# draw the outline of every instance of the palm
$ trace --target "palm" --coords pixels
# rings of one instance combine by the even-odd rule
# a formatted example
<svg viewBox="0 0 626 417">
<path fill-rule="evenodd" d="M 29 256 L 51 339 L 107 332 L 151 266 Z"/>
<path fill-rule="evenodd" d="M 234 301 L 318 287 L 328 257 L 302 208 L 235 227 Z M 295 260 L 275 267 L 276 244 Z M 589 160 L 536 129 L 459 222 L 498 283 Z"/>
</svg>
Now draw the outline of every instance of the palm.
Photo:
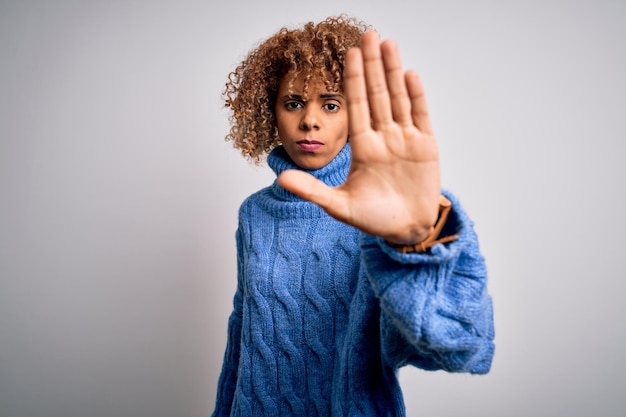
<svg viewBox="0 0 626 417">
<path fill-rule="evenodd" d="M 302 171 L 286 171 L 279 179 L 282 186 L 294 193 L 323 207 L 330 215 L 367 233 L 380 236 L 395 243 L 414 243 L 425 238 L 436 219 L 440 192 L 439 167 L 437 145 L 431 128 L 422 85 L 416 73 L 403 71 L 395 44 L 388 41 L 380 45 L 376 32 L 369 32 L 364 35 L 361 48 L 351 50 L 347 57 L 344 76 L 349 115 L 350 140 L 352 149 L 352 162 L 348 178 L 341 186 L 332 188 Z"/>
</svg>

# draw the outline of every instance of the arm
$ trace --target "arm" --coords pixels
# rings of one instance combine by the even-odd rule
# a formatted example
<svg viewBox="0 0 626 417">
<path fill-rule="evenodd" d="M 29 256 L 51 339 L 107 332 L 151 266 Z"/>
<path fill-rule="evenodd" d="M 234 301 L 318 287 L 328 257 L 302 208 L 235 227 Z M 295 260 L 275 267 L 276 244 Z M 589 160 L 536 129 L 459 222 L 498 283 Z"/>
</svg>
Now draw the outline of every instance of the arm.
<svg viewBox="0 0 626 417">
<path fill-rule="evenodd" d="M 463 212 L 457 200 L 449 194 L 445 194 L 453 202 L 453 210 L 446 227 L 449 231 L 459 234 L 459 239 L 451 243 L 435 245 L 428 253 L 402 254 L 376 236 L 365 236 L 363 240 L 363 261 L 372 286 L 380 301 L 382 311 L 381 330 L 383 352 L 390 362 L 398 366 L 410 363 L 424 369 L 483 374 L 489 372 L 494 352 L 494 330 L 491 299 L 487 291 L 487 274 L 484 260 L 479 251 L 478 241 L 470 220 Z"/>
<path fill-rule="evenodd" d="M 242 249 L 241 235 L 239 229 L 236 236 L 238 262 L 237 260 L 238 283 L 236 291 L 233 301 L 233 310 L 228 321 L 228 335 L 221 373 L 219 378 L 216 402 L 216 407 L 212 417 L 225 416 L 229 416 L 236 386 L 237 374 L 237 370 L 239 363 L 241 337 L 242 315 L 242 297 L 243 293 L 242 282 L 242 263 L 241 259 Z"/>
</svg>

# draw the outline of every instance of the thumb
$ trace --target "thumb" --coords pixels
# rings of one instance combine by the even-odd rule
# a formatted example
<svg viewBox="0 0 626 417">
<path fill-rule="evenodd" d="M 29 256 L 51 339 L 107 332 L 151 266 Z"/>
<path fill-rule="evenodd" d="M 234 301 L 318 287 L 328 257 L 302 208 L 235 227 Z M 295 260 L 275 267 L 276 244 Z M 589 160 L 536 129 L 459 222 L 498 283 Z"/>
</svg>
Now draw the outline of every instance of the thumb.
<svg viewBox="0 0 626 417">
<path fill-rule="evenodd" d="M 305 172 L 297 170 L 286 170 L 278 178 L 279 185 L 294 194 L 303 199 L 319 205 L 326 210 L 330 207 L 333 199 L 334 189 L 325 184 L 320 180 Z"/>
</svg>

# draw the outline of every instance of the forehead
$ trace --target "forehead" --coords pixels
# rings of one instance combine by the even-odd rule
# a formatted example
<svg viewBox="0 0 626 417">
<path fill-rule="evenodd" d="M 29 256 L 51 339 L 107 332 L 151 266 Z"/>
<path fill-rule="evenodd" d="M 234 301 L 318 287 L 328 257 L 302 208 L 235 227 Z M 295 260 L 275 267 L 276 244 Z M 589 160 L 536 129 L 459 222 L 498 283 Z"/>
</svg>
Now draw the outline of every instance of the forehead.
<svg viewBox="0 0 626 417">
<path fill-rule="evenodd" d="M 279 94 L 296 94 L 309 93 L 314 91 L 319 92 L 340 92 L 339 86 L 334 86 L 330 79 L 326 79 L 319 75 L 302 73 L 295 75 L 292 73 L 288 73 L 282 77 L 279 87 Z"/>
</svg>

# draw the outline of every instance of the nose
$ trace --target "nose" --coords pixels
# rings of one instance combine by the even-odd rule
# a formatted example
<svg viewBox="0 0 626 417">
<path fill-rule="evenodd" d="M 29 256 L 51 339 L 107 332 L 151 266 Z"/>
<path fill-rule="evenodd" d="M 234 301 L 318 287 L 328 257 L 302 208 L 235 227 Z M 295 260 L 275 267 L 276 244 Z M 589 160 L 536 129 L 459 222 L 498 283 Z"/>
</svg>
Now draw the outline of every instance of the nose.
<svg viewBox="0 0 626 417">
<path fill-rule="evenodd" d="M 306 131 L 310 130 L 319 129 L 319 117 L 316 110 L 311 106 L 307 106 L 302 114 L 302 117 L 300 123 L 300 128 Z"/>
</svg>

